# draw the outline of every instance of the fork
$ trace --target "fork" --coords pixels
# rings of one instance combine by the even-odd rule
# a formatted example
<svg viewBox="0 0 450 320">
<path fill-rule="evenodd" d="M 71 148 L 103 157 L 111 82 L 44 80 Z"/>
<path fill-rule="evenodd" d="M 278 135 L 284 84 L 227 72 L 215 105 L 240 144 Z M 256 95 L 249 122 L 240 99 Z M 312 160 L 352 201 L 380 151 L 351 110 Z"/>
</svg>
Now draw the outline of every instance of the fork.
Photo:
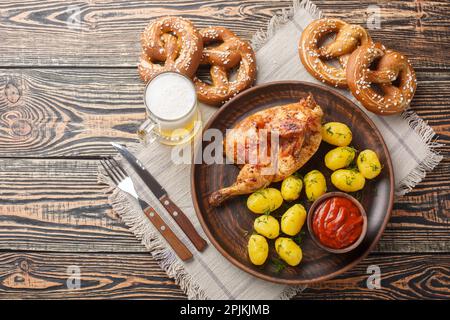
<svg viewBox="0 0 450 320">
<path fill-rule="evenodd" d="M 189 249 L 185 246 L 154 209 L 145 201 L 138 196 L 132 180 L 120 164 L 113 158 L 103 158 L 100 162 L 108 175 L 117 186 L 121 190 L 127 193 L 136 199 L 139 203 L 144 213 L 163 237 L 169 244 L 181 260 L 185 261 L 190 260 L 193 256 Z"/>
</svg>

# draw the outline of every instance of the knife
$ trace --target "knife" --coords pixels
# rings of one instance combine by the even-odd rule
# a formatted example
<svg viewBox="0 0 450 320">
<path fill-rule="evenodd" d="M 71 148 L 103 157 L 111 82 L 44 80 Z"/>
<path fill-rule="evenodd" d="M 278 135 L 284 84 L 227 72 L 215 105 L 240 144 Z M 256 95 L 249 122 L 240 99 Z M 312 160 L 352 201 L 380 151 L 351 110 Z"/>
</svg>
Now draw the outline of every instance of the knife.
<svg viewBox="0 0 450 320">
<path fill-rule="evenodd" d="M 198 251 L 202 251 L 207 247 L 207 242 L 200 236 L 191 222 L 183 212 L 169 197 L 166 191 L 137 158 L 127 149 L 123 146 L 117 143 L 111 142 L 112 146 L 116 149 L 131 166 L 164 207 L 190 240 Z"/>
<path fill-rule="evenodd" d="M 176 235 L 153 208 L 147 202 L 140 198 L 136 191 L 133 180 L 131 178 L 128 174 L 114 158 L 105 158 L 99 161 L 111 179 L 119 189 L 133 197 L 138 201 L 144 213 L 159 232 L 164 238 L 181 260 L 186 261 L 192 259 L 193 257 L 192 253 Z"/>
</svg>

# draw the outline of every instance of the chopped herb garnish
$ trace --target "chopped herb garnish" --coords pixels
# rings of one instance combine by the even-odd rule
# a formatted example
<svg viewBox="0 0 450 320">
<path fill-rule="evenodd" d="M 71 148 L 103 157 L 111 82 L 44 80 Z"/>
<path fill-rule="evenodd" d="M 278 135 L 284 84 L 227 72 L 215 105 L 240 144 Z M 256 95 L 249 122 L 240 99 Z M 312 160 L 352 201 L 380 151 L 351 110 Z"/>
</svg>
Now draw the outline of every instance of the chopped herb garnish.
<svg viewBox="0 0 450 320">
<path fill-rule="evenodd" d="M 302 180 L 303 180 L 303 176 L 297 171 L 293 174 L 293 176 Z"/>
<path fill-rule="evenodd" d="M 346 184 L 350 186 L 350 184 L 351 186 L 354 180 L 354 177 L 347 176 L 345 177 L 346 181 Z"/>
<path fill-rule="evenodd" d="M 275 268 L 275 272 L 278 273 L 279 273 L 286 268 L 286 264 L 282 261 L 281 260 L 276 258 L 272 258 L 271 261 Z"/>
<path fill-rule="evenodd" d="M 258 194 L 262 196 L 263 198 L 267 199 L 267 198 L 264 192 L 262 191 L 265 189 L 261 189 L 256 191 L 255 190 L 254 194 Z"/>
<path fill-rule="evenodd" d="M 360 160 L 361 162 L 365 162 L 366 158 L 365 154 L 363 153 L 361 153 L 360 156 Z"/>
<path fill-rule="evenodd" d="M 301 245 L 305 235 L 306 234 L 305 231 L 300 231 L 300 233 L 298 235 L 293 238 L 294 242 L 296 242 L 299 246 Z"/>
<path fill-rule="evenodd" d="M 334 135 L 334 132 L 332 131 L 330 126 L 326 128 L 326 132 L 330 134 L 330 135 Z"/>
</svg>

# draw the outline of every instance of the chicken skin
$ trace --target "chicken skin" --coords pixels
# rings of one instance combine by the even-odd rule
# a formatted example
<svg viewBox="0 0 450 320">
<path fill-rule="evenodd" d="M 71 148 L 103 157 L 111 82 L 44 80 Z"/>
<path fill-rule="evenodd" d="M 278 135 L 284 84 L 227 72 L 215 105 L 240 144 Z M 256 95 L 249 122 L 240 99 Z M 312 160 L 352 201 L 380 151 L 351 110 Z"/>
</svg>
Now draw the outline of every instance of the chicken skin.
<svg viewBox="0 0 450 320">
<path fill-rule="evenodd" d="M 241 121 L 232 129 L 227 131 L 224 144 L 224 149 L 226 157 L 241 168 L 240 172 L 234 184 L 214 192 L 209 196 L 209 203 L 214 206 L 218 206 L 227 199 L 233 196 L 251 193 L 259 189 L 266 187 L 273 182 L 278 182 L 294 173 L 306 163 L 318 149 L 322 139 L 321 132 L 321 122 L 323 114 L 321 107 L 316 104 L 311 94 L 307 98 L 295 103 L 269 108 L 249 116 Z"/>
</svg>

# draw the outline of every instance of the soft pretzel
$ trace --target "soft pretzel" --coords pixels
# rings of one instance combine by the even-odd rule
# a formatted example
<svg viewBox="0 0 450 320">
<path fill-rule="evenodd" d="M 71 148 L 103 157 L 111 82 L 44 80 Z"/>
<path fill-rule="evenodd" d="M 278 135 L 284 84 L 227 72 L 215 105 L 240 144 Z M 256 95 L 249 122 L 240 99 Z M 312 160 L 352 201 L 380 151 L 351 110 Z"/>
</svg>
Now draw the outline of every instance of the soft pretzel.
<svg viewBox="0 0 450 320">
<path fill-rule="evenodd" d="M 201 61 L 201 65 L 210 65 L 210 70 L 211 84 L 204 82 L 197 77 L 194 77 L 194 81 L 197 92 L 198 99 L 202 102 L 212 105 L 219 105 L 253 84 L 256 76 L 256 69 L 255 54 L 249 43 L 240 39 L 231 31 L 223 27 L 209 27 L 200 30 L 204 45 L 203 54 Z M 229 73 L 234 67 L 238 67 L 236 77 L 233 81 L 229 79 Z"/>
<path fill-rule="evenodd" d="M 321 81 L 337 87 L 347 87 L 345 67 L 350 54 L 361 44 L 371 43 L 371 39 L 366 30 L 360 26 L 350 24 L 338 19 L 333 19 L 325 18 L 316 20 L 309 24 L 302 34 L 299 45 L 299 53 L 301 60 L 307 71 L 317 79 Z M 329 60 L 338 58 L 341 68 L 334 67 L 326 63 L 325 60 Z M 335 39 L 331 42 L 322 46 L 322 44 L 326 38 L 330 33 L 336 33 Z"/>
<path fill-rule="evenodd" d="M 160 73 L 167 71 L 175 71 L 190 77 L 194 75 L 197 69 L 201 59 L 203 48 L 201 36 L 190 21 L 179 17 L 166 16 L 157 19 L 149 23 L 141 36 L 142 52 L 138 69 L 141 78 L 146 82 L 150 80 Z"/>
<path fill-rule="evenodd" d="M 355 50 L 348 61 L 347 70 L 347 79 L 350 90 L 357 100 L 366 108 L 370 111 L 377 114 L 387 115 L 399 113 L 408 107 L 415 92 L 417 84 L 415 73 L 407 58 L 402 54 L 392 50 L 388 50 L 380 43 L 365 44 L 356 50 Z M 375 88 L 372 84 L 378 85 L 379 89 Z M 376 65 L 372 66 L 375 61 Z"/>
</svg>

